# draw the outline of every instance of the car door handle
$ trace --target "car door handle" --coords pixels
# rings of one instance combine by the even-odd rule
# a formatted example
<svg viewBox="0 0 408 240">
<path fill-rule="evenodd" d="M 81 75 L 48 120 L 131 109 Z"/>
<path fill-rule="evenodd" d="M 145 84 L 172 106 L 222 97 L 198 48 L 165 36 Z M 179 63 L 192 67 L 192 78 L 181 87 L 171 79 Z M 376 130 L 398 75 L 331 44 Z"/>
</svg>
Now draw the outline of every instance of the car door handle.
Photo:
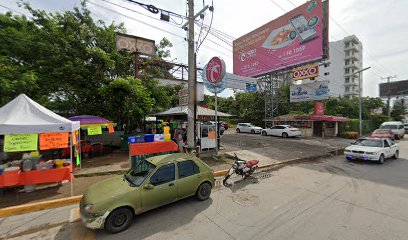
<svg viewBox="0 0 408 240">
<path fill-rule="evenodd" d="M 174 186 L 174 183 L 170 183 L 169 185 L 170 187 Z"/>
</svg>

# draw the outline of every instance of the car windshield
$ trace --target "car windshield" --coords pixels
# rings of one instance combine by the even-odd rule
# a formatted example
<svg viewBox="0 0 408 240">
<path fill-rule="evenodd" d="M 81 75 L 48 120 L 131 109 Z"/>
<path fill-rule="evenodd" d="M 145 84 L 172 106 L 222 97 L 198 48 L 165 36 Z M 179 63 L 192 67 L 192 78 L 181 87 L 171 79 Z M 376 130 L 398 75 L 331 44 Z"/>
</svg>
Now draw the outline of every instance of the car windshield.
<svg viewBox="0 0 408 240">
<path fill-rule="evenodd" d="M 137 187 L 141 185 L 149 174 L 157 167 L 144 159 L 143 161 L 139 162 L 136 166 L 128 171 L 124 176 L 125 179 L 131 184 Z"/>
<path fill-rule="evenodd" d="M 384 129 L 397 129 L 397 125 L 383 125 L 379 128 Z"/>
<path fill-rule="evenodd" d="M 363 139 L 363 140 L 356 142 L 356 145 L 360 146 L 377 147 L 382 147 L 382 143 L 381 140 L 375 140 L 367 139 Z"/>
<path fill-rule="evenodd" d="M 390 132 L 390 130 L 388 129 L 378 129 L 373 132 L 375 134 L 389 134 Z"/>
</svg>

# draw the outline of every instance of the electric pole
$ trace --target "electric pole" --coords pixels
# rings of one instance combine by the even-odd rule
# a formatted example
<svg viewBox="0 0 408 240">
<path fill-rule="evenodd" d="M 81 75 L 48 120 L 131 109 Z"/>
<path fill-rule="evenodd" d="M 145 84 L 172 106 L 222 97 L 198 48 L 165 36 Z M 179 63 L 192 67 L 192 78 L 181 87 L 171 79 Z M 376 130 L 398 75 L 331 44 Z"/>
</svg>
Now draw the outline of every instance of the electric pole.
<svg viewBox="0 0 408 240">
<path fill-rule="evenodd" d="M 387 95 L 388 95 L 387 106 L 388 114 L 387 112 L 388 116 L 388 119 L 390 122 L 391 118 L 391 112 L 390 105 L 391 93 L 391 89 L 390 80 L 391 78 L 395 78 L 397 77 L 396 75 L 394 76 L 383 77 L 380 79 L 384 80 L 382 79 L 387 79 L 388 87 L 388 91 Z"/>
<path fill-rule="evenodd" d="M 195 122 L 194 116 L 195 118 L 195 105 L 196 103 L 194 97 L 196 89 L 194 88 L 196 79 L 195 78 L 196 67 L 194 59 L 195 55 L 194 32 L 194 0 L 188 0 L 188 119 L 187 134 L 188 144 L 190 148 L 195 147 L 195 134 L 194 130 L 195 128 L 194 124 Z"/>
</svg>

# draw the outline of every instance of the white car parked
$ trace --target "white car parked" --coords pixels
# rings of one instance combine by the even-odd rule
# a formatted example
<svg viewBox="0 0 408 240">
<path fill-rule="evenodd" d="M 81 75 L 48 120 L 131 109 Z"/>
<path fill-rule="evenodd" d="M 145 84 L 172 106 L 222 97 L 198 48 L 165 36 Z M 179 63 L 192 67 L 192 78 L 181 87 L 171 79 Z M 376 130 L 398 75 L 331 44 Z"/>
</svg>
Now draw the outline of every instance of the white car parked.
<svg viewBox="0 0 408 240">
<path fill-rule="evenodd" d="M 369 161 L 376 161 L 381 164 L 385 161 L 386 158 L 391 158 L 398 159 L 400 149 L 399 146 L 387 138 L 362 138 L 357 140 L 354 144 L 345 148 L 344 152 L 346 159 L 351 160 L 355 159 L 359 159 Z"/>
<path fill-rule="evenodd" d="M 399 139 L 404 138 L 405 131 L 404 126 L 405 125 L 401 123 L 403 122 L 394 121 L 396 122 L 385 122 L 381 124 L 380 129 L 391 129 L 391 130 L 395 137 L 395 139 Z"/>
<path fill-rule="evenodd" d="M 270 135 L 275 136 L 279 136 L 285 138 L 290 137 L 294 137 L 301 136 L 301 131 L 297 128 L 295 128 L 289 125 L 275 125 L 270 128 L 264 129 L 262 130 L 261 134 L 264 136 Z"/>
<path fill-rule="evenodd" d="M 238 123 L 236 128 L 236 132 L 238 133 L 245 132 L 253 134 L 256 134 L 261 132 L 262 128 L 260 127 L 255 126 L 250 123 Z"/>
</svg>

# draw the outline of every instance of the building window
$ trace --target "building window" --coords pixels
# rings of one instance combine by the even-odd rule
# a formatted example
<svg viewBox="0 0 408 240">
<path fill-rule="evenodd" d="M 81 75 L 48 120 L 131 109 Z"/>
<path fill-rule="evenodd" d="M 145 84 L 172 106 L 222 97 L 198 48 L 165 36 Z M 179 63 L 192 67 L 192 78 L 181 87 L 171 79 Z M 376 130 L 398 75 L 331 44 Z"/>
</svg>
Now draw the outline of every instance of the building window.
<svg viewBox="0 0 408 240">
<path fill-rule="evenodd" d="M 349 92 L 350 91 L 350 87 L 345 87 L 345 92 Z"/>
<path fill-rule="evenodd" d="M 351 60 L 345 60 L 345 65 L 349 65 L 350 61 Z"/>
<path fill-rule="evenodd" d="M 350 81 L 350 80 L 347 76 L 345 79 L 345 83 L 349 83 Z"/>
<path fill-rule="evenodd" d="M 326 76 L 330 74 L 329 72 L 325 72 L 324 75 Z"/>
<path fill-rule="evenodd" d="M 345 48 L 348 48 L 350 45 L 350 43 L 348 42 L 346 43 L 345 44 Z"/>
<path fill-rule="evenodd" d="M 350 69 L 345 69 L 345 74 L 349 74 L 350 73 Z"/>
</svg>

